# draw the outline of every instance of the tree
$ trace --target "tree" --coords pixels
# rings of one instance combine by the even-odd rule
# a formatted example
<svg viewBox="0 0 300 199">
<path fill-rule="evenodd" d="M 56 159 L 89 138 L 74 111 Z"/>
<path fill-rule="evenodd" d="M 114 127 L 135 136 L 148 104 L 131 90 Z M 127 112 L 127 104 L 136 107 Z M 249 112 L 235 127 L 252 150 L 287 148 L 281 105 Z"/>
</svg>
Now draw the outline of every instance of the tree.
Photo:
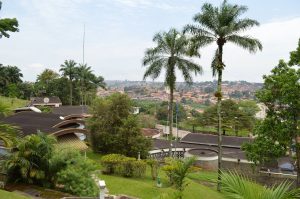
<svg viewBox="0 0 300 199">
<path fill-rule="evenodd" d="M 91 139 L 94 152 L 101 152 L 106 154 L 111 153 L 116 153 L 121 154 L 132 157 L 137 157 L 140 151 L 141 157 L 146 157 L 151 146 L 151 142 L 141 134 L 141 130 L 138 124 L 138 118 L 131 114 L 132 107 L 131 105 L 132 103 L 130 99 L 127 95 L 116 93 L 104 99 L 96 99 L 91 108 L 91 113 L 93 116 L 89 119 L 87 123 L 87 127 L 91 133 Z"/>
<path fill-rule="evenodd" d="M 3 18 L 5 19 L 0 19 L 0 38 L 4 36 L 4 37 L 9 38 L 10 36 L 8 32 L 17 32 L 19 31 L 18 26 L 18 22 L 16 18 L 11 19 L 9 18 Z M 0 0 L 0 11 L 2 7 L 2 2 Z"/>
<path fill-rule="evenodd" d="M 42 133 L 37 133 L 39 134 L 35 134 L 27 136 L 18 143 L 16 147 L 16 151 L 11 154 L 6 161 L 6 167 L 8 171 L 8 174 L 11 180 L 20 180 L 26 182 L 35 184 L 44 185 L 49 184 L 47 178 L 52 175 L 49 171 L 49 161 L 52 155 L 54 148 L 54 143 L 56 143 L 56 139 L 54 137 L 46 135 Z"/>
<path fill-rule="evenodd" d="M 75 66 L 76 68 L 77 63 L 73 60 L 67 60 L 59 67 L 61 67 L 60 70 L 63 74 L 63 76 L 68 78 L 69 79 L 70 95 L 70 105 L 72 105 L 73 99 L 73 80 L 75 79 L 76 71 Z"/>
<path fill-rule="evenodd" d="M 255 199 L 274 199 L 295 199 L 300 197 L 300 190 L 298 189 L 292 189 L 292 184 L 287 182 L 284 182 L 278 185 L 279 186 L 273 185 L 275 186 L 269 188 L 265 186 L 263 187 L 251 181 L 246 178 L 235 173 L 230 172 L 228 173 L 222 173 L 222 184 L 223 188 L 222 192 L 223 192 L 226 198 L 232 198 Z"/>
<path fill-rule="evenodd" d="M 50 69 L 45 69 L 42 73 L 37 76 L 37 80 L 36 81 L 44 85 L 48 86 L 49 82 L 53 81 L 55 79 L 59 78 L 59 74 L 56 72 Z"/>
<path fill-rule="evenodd" d="M 172 138 L 173 116 L 173 95 L 176 85 L 176 69 L 180 70 L 186 83 L 191 84 L 193 80 L 191 73 L 195 73 L 195 75 L 203 73 L 201 66 L 192 61 L 187 57 L 200 57 L 199 53 L 195 51 L 190 51 L 189 47 L 189 43 L 187 38 L 176 30 L 172 29 L 167 32 L 159 33 L 154 36 L 153 40 L 156 44 L 156 46 L 152 48 L 147 49 L 143 61 L 143 66 L 148 66 L 144 74 L 144 81 L 148 76 L 155 80 L 160 75 L 162 70 L 164 69 L 166 70 L 164 83 L 170 91 L 169 104 L 169 113 L 170 139 L 169 154 L 171 157 L 172 147 Z"/>
<path fill-rule="evenodd" d="M 246 12 L 248 8 L 246 6 L 234 5 L 228 3 L 224 0 L 220 7 L 214 7 L 211 3 L 206 3 L 202 6 L 201 13 L 199 13 L 194 16 L 194 20 L 197 24 L 188 25 L 184 28 L 184 32 L 192 34 L 191 40 L 195 50 L 206 45 L 216 42 L 218 47 L 211 65 L 213 74 L 218 76 L 218 81 L 217 92 L 214 94 L 217 98 L 218 128 L 218 133 L 219 137 L 218 142 L 218 190 L 220 191 L 221 187 L 222 149 L 222 126 L 221 122 L 222 118 L 221 112 L 222 90 L 221 86 L 222 84 L 222 73 L 225 67 L 223 60 L 223 48 L 226 42 L 232 43 L 247 50 L 252 53 L 254 53 L 258 50 L 262 50 L 262 45 L 259 40 L 258 40 L 246 35 L 241 35 L 240 33 L 254 26 L 260 25 L 257 21 L 249 18 L 240 19 L 241 15 Z"/>
<path fill-rule="evenodd" d="M 156 114 L 156 118 L 159 120 L 163 120 L 163 121 L 167 120 L 168 116 L 168 108 L 169 106 L 168 102 L 162 102 L 157 109 Z M 187 115 L 187 114 L 184 108 L 181 104 L 177 104 L 177 117 L 178 122 L 182 121 L 182 120 L 186 119 Z M 173 123 L 176 122 L 176 112 L 175 110 L 173 113 Z M 176 110 L 176 105 L 174 102 L 173 104 L 173 111 L 174 109 Z"/>
<path fill-rule="evenodd" d="M 300 40 L 299 38 L 298 45 L 298 46 L 296 50 L 291 52 L 290 53 L 290 60 L 288 64 L 291 66 L 295 65 L 300 66 Z"/>
<path fill-rule="evenodd" d="M 14 66 L 4 66 L 0 64 L 0 93 L 6 96 L 8 96 L 8 86 L 12 84 L 17 85 L 21 83 L 22 83 L 22 79 L 23 75 L 18 67 Z"/>
<path fill-rule="evenodd" d="M 265 119 L 259 123 L 254 132 L 257 137 L 256 138 L 253 143 L 246 144 L 242 147 L 246 152 L 247 158 L 257 163 L 263 164 L 269 161 L 283 156 L 292 145 L 295 145 L 296 151 L 297 185 L 300 186 L 300 153 L 299 132 L 300 104 L 300 69 L 294 69 L 290 67 L 282 60 L 280 60 L 278 65 L 272 70 L 270 75 L 264 77 L 264 85 L 262 89 L 258 91 L 256 95 L 259 101 L 263 103 L 267 108 L 267 114 Z"/>
<path fill-rule="evenodd" d="M 222 130 L 227 130 L 231 129 L 235 132 L 236 136 L 238 135 L 238 131 L 242 129 L 246 129 L 250 131 L 254 128 L 255 120 L 255 115 L 256 111 L 253 111 L 252 108 L 246 106 L 251 106 L 245 102 L 240 102 L 240 104 L 238 104 L 232 100 L 225 100 L 223 101 L 222 102 L 222 127 L 221 125 Z M 202 125 L 205 125 L 217 127 L 218 126 L 217 105 L 214 105 L 207 108 L 202 115 L 202 117 L 201 121 Z M 256 105 L 255 103 L 253 106 Z"/>
</svg>

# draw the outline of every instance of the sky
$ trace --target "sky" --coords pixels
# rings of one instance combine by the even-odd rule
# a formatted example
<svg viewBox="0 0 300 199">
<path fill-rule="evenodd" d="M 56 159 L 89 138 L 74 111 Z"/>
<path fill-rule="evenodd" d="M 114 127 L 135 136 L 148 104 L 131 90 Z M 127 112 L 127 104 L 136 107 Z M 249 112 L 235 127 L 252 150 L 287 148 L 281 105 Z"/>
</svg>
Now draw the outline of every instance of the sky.
<svg viewBox="0 0 300 199">
<path fill-rule="evenodd" d="M 0 18 L 18 18 L 20 32 L 11 34 L 10 39 L 4 38 L 0 39 L 0 63 L 7 65 L 14 65 L 19 67 L 24 75 L 24 81 L 35 81 L 37 74 L 41 73 L 46 67 L 58 71 L 61 64 L 67 59 L 72 59 L 80 63 L 82 62 L 83 26 L 86 26 L 85 60 L 92 68 L 95 74 L 101 75 L 107 80 L 128 80 L 141 81 L 145 70 L 141 63 L 146 48 L 153 47 L 152 37 L 155 33 L 169 30 L 173 27 L 181 30 L 184 25 L 192 23 L 193 16 L 200 11 L 203 2 L 209 2 L 218 6 L 222 0 L 91 0 L 2 0 L 3 4 L 0 13 Z M 279 58 L 288 60 L 290 51 L 295 50 L 300 36 L 300 0 L 229 0 L 229 2 L 247 6 L 250 10 L 242 16 L 257 19 L 261 25 L 243 33 L 257 38 L 263 43 L 263 51 L 255 54 L 250 54 L 242 49 L 227 43 L 224 49 L 224 61 L 226 65 L 223 79 L 232 81 L 243 80 L 254 82 L 263 82 L 262 76 L 269 73 L 272 68 L 277 65 Z M 217 45 L 213 44 L 207 47 L 200 49 L 201 57 L 197 62 L 204 68 L 204 75 L 195 77 L 193 81 L 208 81 L 213 80 L 211 73 L 210 64 Z M 182 78 L 178 72 L 178 81 L 182 81 Z M 163 74 L 158 80 L 163 82 Z"/>
</svg>

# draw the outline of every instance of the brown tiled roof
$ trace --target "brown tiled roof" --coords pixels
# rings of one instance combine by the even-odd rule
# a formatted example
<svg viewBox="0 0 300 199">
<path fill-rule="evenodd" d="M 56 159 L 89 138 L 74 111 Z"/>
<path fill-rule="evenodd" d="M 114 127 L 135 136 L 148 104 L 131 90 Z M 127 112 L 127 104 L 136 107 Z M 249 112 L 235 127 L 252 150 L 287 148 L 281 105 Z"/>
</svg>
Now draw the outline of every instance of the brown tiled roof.
<svg viewBox="0 0 300 199">
<path fill-rule="evenodd" d="M 50 113 L 43 113 L 29 112 L 25 111 L 27 112 L 20 112 L 13 115 L 5 118 L 1 120 L 1 122 L 14 125 L 20 127 L 21 130 L 24 136 L 35 133 L 39 130 L 40 131 L 46 133 L 51 133 L 55 132 L 59 130 L 59 128 L 52 128 L 54 125 L 62 121 L 59 117 L 59 115 Z"/>
<path fill-rule="evenodd" d="M 142 128 L 141 130 L 143 135 L 146 137 L 149 137 L 150 138 L 155 135 L 159 134 L 159 130 L 157 129 L 146 128 Z"/>
<path fill-rule="evenodd" d="M 188 134 L 184 137 L 181 140 L 182 143 L 191 143 L 207 145 L 216 146 L 218 145 L 218 136 L 216 135 L 207 134 L 197 133 L 191 133 L 189 134 Z M 246 137 L 227 136 L 222 136 L 222 146 L 232 147 L 236 148 L 240 148 L 243 143 L 250 142 L 254 139 Z"/>
<path fill-rule="evenodd" d="M 87 114 L 88 112 L 88 106 L 61 106 L 59 107 L 55 107 L 52 109 L 52 113 L 57 114 L 62 116 L 73 115 L 80 115 Z"/>
</svg>

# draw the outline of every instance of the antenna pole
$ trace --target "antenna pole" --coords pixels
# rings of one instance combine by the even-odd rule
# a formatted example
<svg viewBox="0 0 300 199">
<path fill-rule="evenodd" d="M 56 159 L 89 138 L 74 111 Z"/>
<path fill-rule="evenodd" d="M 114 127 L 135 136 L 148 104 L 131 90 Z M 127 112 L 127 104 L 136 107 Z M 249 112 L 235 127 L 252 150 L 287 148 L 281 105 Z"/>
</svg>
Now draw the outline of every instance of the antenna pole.
<svg viewBox="0 0 300 199">
<path fill-rule="evenodd" d="M 85 22 L 84 24 L 83 37 L 83 63 L 81 64 L 85 64 Z"/>
</svg>

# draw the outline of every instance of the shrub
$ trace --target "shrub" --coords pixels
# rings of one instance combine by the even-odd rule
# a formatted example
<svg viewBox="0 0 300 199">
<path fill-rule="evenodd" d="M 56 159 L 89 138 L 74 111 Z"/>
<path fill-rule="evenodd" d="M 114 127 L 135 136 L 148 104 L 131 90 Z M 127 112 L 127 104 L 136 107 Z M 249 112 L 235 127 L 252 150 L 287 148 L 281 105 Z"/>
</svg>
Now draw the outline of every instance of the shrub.
<svg viewBox="0 0 300 199">
<path fill-rule="evenodd" d="M 71 164 L 67 166 L 64 170 L 60 171 L 57 175 L 58 176 L 57 183 L 62 184 L 63 186 L 63 190 L 66 192 L 73 194 L 77 196 L 97 196 L 98 194 L 98 188 L 96 183 L 92 177 L 91 177 L 96 168 L 95 167 L 93 163 L 89 160 L 85 160 L 82 158 L 78 158 L 74 164 Z"/>
<path fill-rule="evenodd" d="M 141 160 L 137 160 L 134 158 L 127 157 L 119 154 L 108 154 L 110 155 L 106 155 L 101 158 L 101 163 L 104 168 L 102 172 L 106 174 L 116 174 L 121 175 L 125 177 L 140 177 L 144 175 L 146 171 L 146 164 L 145 162 Z"/>
<path fill-rule="evenodd" d="M 121 164 L 121 161 L 127 157 L 119 154 L 109 154 L 104 156 L 101 159 L 101 164 L 104 168 L 104 170 L 102 170 L 103 173 L 108 174 L 114 174 L 116 170 L 116 167 Z"/>
</svg>

